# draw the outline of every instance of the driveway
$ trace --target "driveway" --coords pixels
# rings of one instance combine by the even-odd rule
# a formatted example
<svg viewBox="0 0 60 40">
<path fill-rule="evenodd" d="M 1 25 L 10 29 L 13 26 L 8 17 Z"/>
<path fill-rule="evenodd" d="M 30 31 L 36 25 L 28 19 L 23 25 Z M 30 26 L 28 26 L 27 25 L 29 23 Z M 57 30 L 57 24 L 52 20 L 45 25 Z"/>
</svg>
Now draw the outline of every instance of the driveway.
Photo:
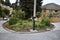
<svg viewBox="0 0 60 40">
<path fill-rule="evenodd" d="M 2 24 L 7 21 L 0 21 L 0 40 L 60 40 L 60 23 L 51 23 L 53 24 L 57 27 L 53 30 L 47 32 L 37 33 L 24 34 L 10 33 L 12 32 L 6 31 L 7 30 L 3 29 Z"/>
</svg>

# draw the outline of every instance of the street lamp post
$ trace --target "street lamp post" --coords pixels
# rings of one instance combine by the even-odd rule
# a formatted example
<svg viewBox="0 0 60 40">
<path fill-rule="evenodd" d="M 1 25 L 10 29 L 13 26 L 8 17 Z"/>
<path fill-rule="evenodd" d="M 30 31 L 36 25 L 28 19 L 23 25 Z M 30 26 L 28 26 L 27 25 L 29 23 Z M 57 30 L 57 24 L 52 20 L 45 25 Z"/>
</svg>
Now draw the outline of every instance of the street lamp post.
<svg viewBox="0 0 60 40">
<path fill-rule="evenodd" d="M 34 0 L 34 9 L 33 20 L 33 30 L 35 30 L 35 24 L 36 12 L 36 0 Z"/>
</svg>

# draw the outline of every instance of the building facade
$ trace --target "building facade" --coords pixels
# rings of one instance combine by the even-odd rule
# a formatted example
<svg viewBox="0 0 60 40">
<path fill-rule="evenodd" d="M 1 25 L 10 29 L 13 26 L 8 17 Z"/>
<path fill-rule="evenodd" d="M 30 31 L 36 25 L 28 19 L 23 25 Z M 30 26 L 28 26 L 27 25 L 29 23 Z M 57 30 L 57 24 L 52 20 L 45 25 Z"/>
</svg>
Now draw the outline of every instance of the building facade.
<svg viewBox="0 0 60 40">
<path fill-rule="evenodd" d="M 59 22 L 60 20 L 60 5 L 58 5 L 54 3 L 50 3 L 48 4 L 47 4 L 43 6 L 42 7 L 42 14 L 41 12 L 42 17 L 49 16 L 47 17 L 51 17 L 49 18 L 53 20 L 50 20 L 54 22 Z"/>
</svg>

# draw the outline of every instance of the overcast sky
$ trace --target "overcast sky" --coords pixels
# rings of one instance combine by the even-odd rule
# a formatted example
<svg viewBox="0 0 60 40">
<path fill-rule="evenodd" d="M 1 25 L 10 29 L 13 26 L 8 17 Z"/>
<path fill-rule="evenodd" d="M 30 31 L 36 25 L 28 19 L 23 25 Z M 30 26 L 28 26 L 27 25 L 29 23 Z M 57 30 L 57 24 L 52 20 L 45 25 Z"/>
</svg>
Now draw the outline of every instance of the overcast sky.
<svg viewBox="0 0 60 40">
<path fill-rule="evenodd" d="M 44 5 L 48 3 L 55 3 L 60 5 L 60 0 L 43 0 L 43 5 Z"/>
<path fill-rule="evenodd" d="M 55 3 L 60 5 L 60 0 L 43 0 L 43 4 L 41 5 L 44 5 L 48 3 Z M 13 3 L 17 0 L 10 0 L 11 3 Z"/>
</svg>

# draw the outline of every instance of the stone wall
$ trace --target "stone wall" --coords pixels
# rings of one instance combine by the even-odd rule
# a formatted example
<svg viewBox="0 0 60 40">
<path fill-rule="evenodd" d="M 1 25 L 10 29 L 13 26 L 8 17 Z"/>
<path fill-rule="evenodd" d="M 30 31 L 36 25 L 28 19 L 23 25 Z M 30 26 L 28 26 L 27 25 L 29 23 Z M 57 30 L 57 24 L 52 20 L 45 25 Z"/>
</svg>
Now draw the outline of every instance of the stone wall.
<svg viewBox="0 0 60 40">
<path fill-rule="evenodd" d="M 44 11 L 43 9 L 41 13 L 42 17 L 44 17 L 50 13 L 55 13 L 57 13 L 59 17 L 55 16 L 56 17 L 52 17 L 50 18 L 51 22 L 60 22 L 60 10 L 59 10 L 56 12 L 54 11 L 56 10 L 53 10 L 50 12 L 50 10 L 46 9 Z"/>
</svg>

